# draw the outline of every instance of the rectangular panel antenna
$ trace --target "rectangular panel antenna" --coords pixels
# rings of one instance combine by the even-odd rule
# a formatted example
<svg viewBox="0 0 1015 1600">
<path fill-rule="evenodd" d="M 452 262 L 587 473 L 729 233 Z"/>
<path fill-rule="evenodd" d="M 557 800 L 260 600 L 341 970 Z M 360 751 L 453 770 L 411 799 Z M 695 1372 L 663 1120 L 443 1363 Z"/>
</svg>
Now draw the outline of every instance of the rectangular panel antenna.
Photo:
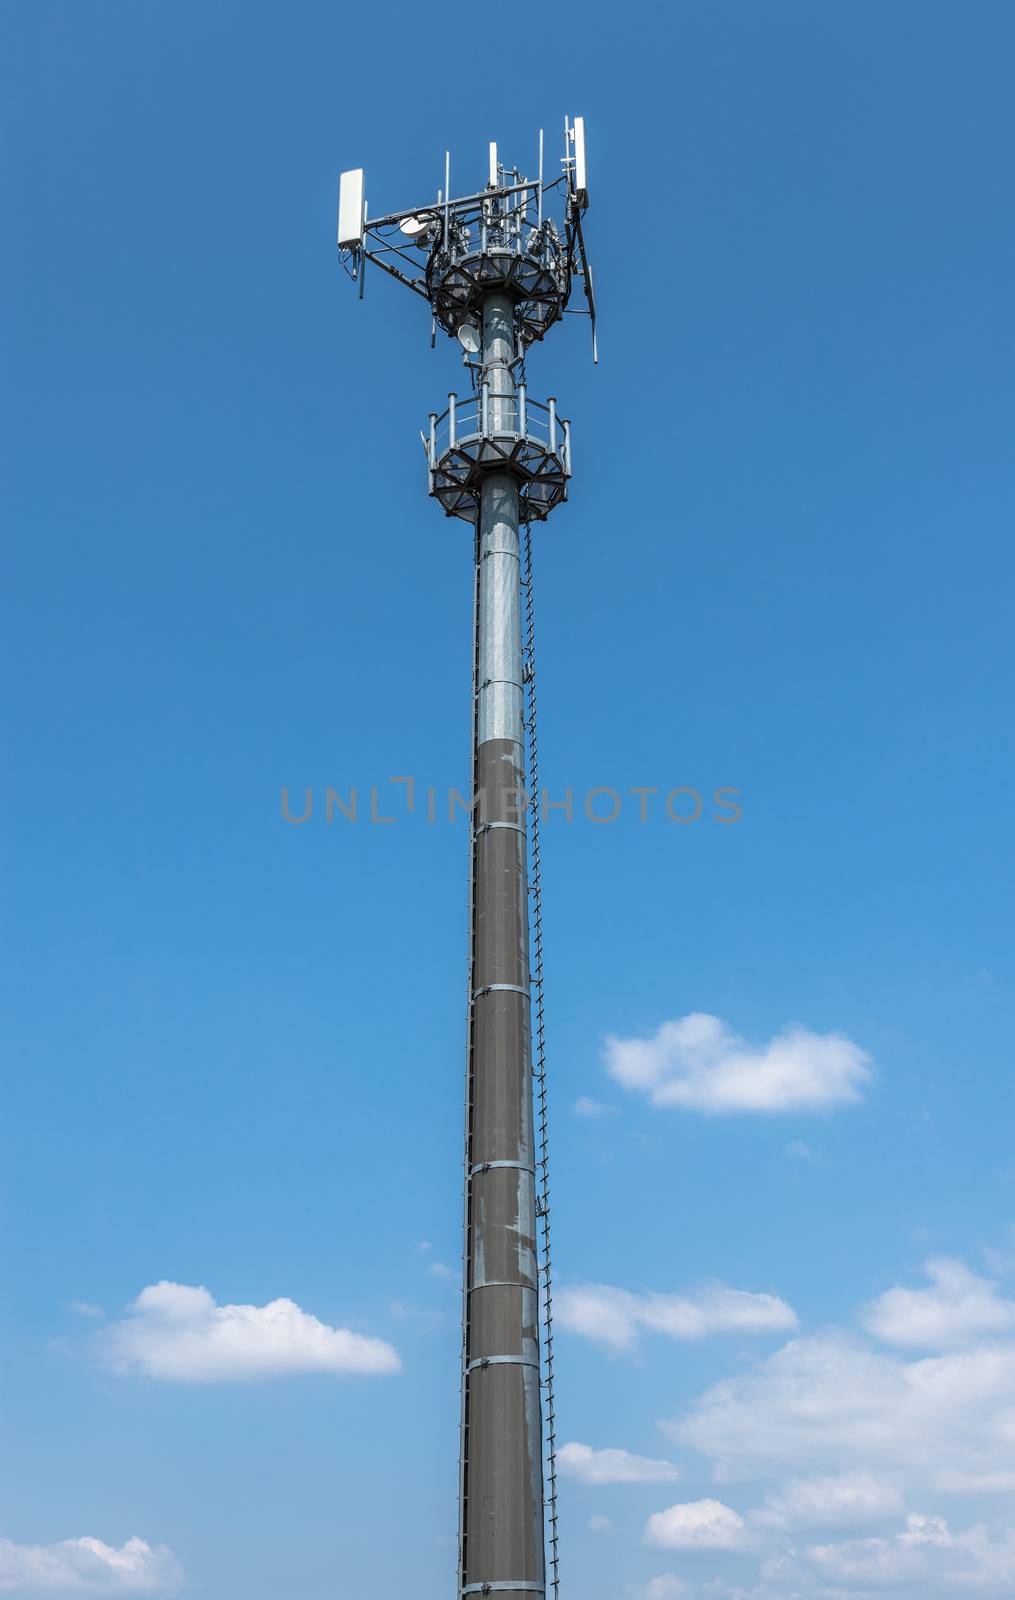
<svg viewBox="0 0 1015 1600">
<path fill-rule="evenodd" d="M 362 168 L 341 173 L 340 182 L 338 217 L 338 244 L 341 249 L 361 245 L 364 237 L 364 172 Z"/>
<path fill-rule="evenodd" d="M 497 187 L 499 182 L 497 146 L 496 142 L 490 142 L 489 147 L 489 185 L 492 187 Z"/>
<path fill-rule="evenodd" d="M 576 196 L 581 204 L 588 204 L 588 194 L 585 131 L 583 117 L 576 117 L 573 126 L 574 156 L 574 180 Z"/>
</svg>

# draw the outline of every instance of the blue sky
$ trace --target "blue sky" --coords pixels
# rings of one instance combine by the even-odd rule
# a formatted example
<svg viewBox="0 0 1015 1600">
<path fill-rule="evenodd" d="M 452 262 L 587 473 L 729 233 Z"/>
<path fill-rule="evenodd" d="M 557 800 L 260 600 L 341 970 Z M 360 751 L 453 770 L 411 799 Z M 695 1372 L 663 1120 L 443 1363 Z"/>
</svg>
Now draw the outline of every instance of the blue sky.
<svg viewBox="0 0 1015 1600">
<path fill-rule="evenodd" d="M 466 830 L 407 814 L 398 774 L 445 794 L 468 778 L 469 534 L 427 504 L 416 429 L 462 375 L 413 296 L 374 278 L 359 306 L 332 244 L 338 170 L 363 164 L 375 213 L 433 193 L 448 145 L 462 184 L 482 182 L 487 139 L 524 168 L 543 125 L 554 161 L 565 112 L 587 118 L 602 359 L 595 371 L 577 318 L 531 354 L 531 392 L 556 394 L 574 425 L 574 491 L 537 540 L 541 737 L 547 789 L 576 792 L 576 821 L 552 813 L 544 842 L 553 1116 L 564 1593 L 588 1600 L 917 1600 L 1010 1595 L 1015 1580 L 1015 1160 L 1012 1152 L 1011 531 L 1015 514 L 1011 6 L 991 3 L 730 4 L 554 13 L 515 37 L 491 8 L 23 1 L 4 7 L 6 457 L 5 1124 L 0 1591 L 177 1593 L 217 1600 L 453 1593 Z M 396 823 L 324 821 L 326 785 L 378 793 Z M 589 823 L 581 796 L 605 784 L 626 796 L 615 824 Z M 662 797 L 683 785 L 707 797 L 699 823 L 668 822 Z M 708 797 L 721 785 L 740 790 L 741 820 L 717 824 Z M 305 826 L 282 820 L 281 787 L 318 799 Z M 643 825 L 631 787 L 659 788 Z"/>
</svg>

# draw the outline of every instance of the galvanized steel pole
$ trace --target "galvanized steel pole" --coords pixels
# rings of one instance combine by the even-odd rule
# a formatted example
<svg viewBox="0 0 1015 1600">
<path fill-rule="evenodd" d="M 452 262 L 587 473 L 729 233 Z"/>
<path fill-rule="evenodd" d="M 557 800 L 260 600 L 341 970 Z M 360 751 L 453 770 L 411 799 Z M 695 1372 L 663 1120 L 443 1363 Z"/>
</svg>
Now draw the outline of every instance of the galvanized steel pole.
<svg viewBox="0 0 1015 1600">
<path fill-rule="evenodd" d="M 518 482 L 510 472 L 492 472 L 482 482 L 478 539 L 475 769 L 480 802 L 473 813 L 473 887 L 466 1172 L 465 1324 L 463 1346 L 463 1448 L 461 1514 L 461 1594 L 490 1594 L 526 1600 L 545 1591 L 535 1190 L 525 832 L 523 689 Z M 483 305 L 483 381 L 487 385 L 490 434 L 515 431 L 515 336 L 512 304 L 502 295 L 490 295 Z"/>
<path fill-rule="evenodd" d="M 460 402 L 452 392 L 445 414 L 431 413 L 423 435 L 429 491 L 448 516 L 475 524 L 474 715 L 467 1068 L 459 1572 L 459 1597 L 496 1594 L 499 1600 L 558 1600 L 558 1571 L 549 1232 L 538 834 L 533 822 L 533 975 L 530 971 L 526 816 L 525 739 L 536 732 L 523 716 L 527 683 L 522 642 L 521 526 L 544 521 L 567 497 L 571 465 L 570 424 L 527 392 L 523 355 L 565 315 L 574 277 L 582 278 L 594 339 L 595 307 L 581 221 L 588 201 L 584 121 L 566 122 L 563 172 L 546 185 L 540 133 L 538 181 L 510 181 L 491 144 L 488 186 L 455 200 L 450 193 L 449 157 L 436 204 L 369 218 L 362 168 L 342 173 L 337 237 L 342 260 L 362 290 L 367 260 L 425 299 L 432 311 L 431 343 L 439 326 L 464 348 L 475 392 Z M 561 200 L 561 225 L 543 209 L 550 191 Z M 547 1497 L 544 1504 L 542 1398 L 545 1402 Z M 532 986 L 536 989 L 536 1041 L 532 1041 Z M 531 641 L 531 580 L 525 594 Z M 533 1090 L 539 1084 L 539 1118 L 534 1117 Z M 548 1511 L 550 1554 L 543 1548 Z M 540 1349 L 540 1311 L 547 1335 Z M 422 250 L 418 266 L 409 246 Z"/>
</svg>

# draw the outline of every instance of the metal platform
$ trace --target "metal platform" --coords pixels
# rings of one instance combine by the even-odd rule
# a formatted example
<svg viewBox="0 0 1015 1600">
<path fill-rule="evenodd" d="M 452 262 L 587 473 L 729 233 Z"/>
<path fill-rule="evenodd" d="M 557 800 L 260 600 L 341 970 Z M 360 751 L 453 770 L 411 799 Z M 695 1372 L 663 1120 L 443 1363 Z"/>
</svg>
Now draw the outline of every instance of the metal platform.
<svg viewBox="0 0 1015 1600">
<path fill-rule="evenodd" d="M 567 496 L 567 484 L 571 474 L 571 433 L 569 421 L 558 416 L 553 398 L 546 404 L 529 399 L 523 384 L 509 400 L 490 401 L 484 390 L 460 403 L 453 393 L 443 414 L 431 413 L 426 441 L 430 493 L 442 506 L 446 515 L 476 522 L 482 481 L 490 472 L 510 472 L 518 482 L 522 521 L 543 521 Z M 492 427 L 490 412 L 496 409 L 496 425 Z"/>
<path fill-rule="evenodd" d="M 552 226 L 545 222 L 540 232 L 534 232 L 526 249 L 521 248 L 521 240 L 509 237 L 507 229 L 482 226 L 479 233 L 486 236 L 479 251 L 468 250 L 470 232 L 461 228 L 457 239 L 452 232 L 450 249 L 437 242 L 428 260 L 426 270 L 427 294 L 439 324 L 451 335 L 457 335 L 462 325 L 478 316 L 485 298 L 492 293 L 504 293 L 514 302 L 517 331 L 523 345 L 538 341 L 563 314 L 570 292 L 570 274 L 565 253 Z"/>
</svg>

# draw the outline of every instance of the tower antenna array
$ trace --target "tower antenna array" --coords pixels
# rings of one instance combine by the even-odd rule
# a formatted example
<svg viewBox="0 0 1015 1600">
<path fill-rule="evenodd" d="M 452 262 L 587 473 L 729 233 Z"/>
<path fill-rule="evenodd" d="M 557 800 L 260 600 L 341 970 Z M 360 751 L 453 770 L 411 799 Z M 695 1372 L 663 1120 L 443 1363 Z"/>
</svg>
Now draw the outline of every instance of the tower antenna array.
<svg viewBox="0 0 1015 1600">
<path fill-rule="evenodd" d="M 338 216 L 339 259 L 363 295 L 368 262 L 425 299 L 431 309 L 431 343 L 439 328 L 460 343 L 471 382 L 466 398 L 451 391 L 445 411 L 431 412 L 423 437 L 430 493 L 447 515 L 474 523 L 473 803 L 470 838 L 470 929 L 467 1028 L 464 1257 L 458 1595 L 523 1600 L 558 1592 L 550 1269 L 539 910 L 538 797 L 526 795 L 526 732 L 535 758 L 534 723 L 526 730 L 526 690 L 534 707 L 530 530 L 566 498 L 571 472 L 571 429 L 552 397 L 541 403 L 528 394 L 525 355 L 568 312 L 573 280 L 581 281 L 597 360 L 595 299 L 583 230 L 589 187 L 584 120 L 565 121 L 562 173 L 546 182 L 542 131 L 535 179 L 500 164 L 497 144 L 489 144 L 487 184 L 477 192 L 452 198 L 450 153 L 434 200 L 376 218 L 369 217 L 362 168 L 341 174 Z M 529 837 L 531 833 L 534 884 L 533 957 L 530 961 Z M 534 1081 L 539 1095 L 538 1137 L 533 1102 Z M 539 1004 L 534 1050 L 532 1000 Z"/>
</svg>

